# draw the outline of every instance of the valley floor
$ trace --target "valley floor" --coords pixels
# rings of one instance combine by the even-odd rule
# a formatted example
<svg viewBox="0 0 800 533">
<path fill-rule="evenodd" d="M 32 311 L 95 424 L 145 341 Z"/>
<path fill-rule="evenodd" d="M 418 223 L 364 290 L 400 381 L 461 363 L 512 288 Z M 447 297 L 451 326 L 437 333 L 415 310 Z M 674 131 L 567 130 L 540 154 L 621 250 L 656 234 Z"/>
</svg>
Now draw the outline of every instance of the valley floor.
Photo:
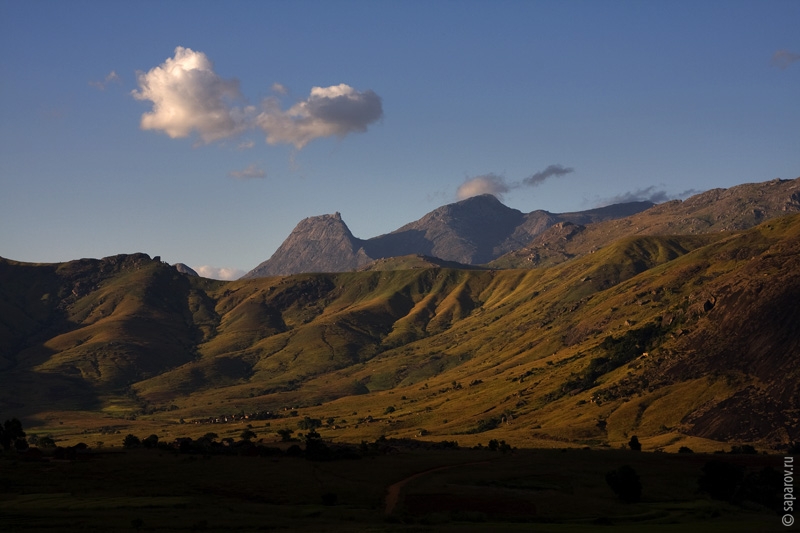
<svg viewBox="0 0 800 533">
<path fill-rule="evenodd" d="M 85 451 L 70 459 L 40 458 L 30 461 L 11 451 L 0 456 L 0 531 L 531 531 L 554 532 L 626 531 L 739 532 L 782 531 L 779 491 L 771 502 L 770 488 L 759 487 L 761 504 L 739 497 L 749 490 L 742 481 L 741 493 L 730 503 L 698 491 L 698 482 L 708 462 L 721 461 L 737 467 L 749 479 L 759 479 L 766 466 L 781 473 L 784 457 L 768 455 L 673 454 L 607 450 L 568 449 L 495 451 L 468 449 L 434 450 L 402 450 L 350 459 L 316 461 L 283 455 L 255 457 L 183 453 L 162 449 Z M 641 479 L 641 501 L 624 504 L 606 483 L 606 473 L 629 464 Z"/>
</svg>

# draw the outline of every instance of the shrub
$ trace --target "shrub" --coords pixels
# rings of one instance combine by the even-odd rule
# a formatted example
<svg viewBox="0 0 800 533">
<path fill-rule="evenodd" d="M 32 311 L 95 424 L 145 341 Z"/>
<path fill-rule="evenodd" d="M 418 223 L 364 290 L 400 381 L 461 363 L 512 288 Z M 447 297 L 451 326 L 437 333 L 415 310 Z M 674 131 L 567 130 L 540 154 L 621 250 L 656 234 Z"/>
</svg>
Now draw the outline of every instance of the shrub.
<svg viewBox="0 0 800 533">
<path fill-rule="evenodd" d="M 497 428 L 502 423 L 502 419 L 498 417 L 491 417 L 493 418 L 479 420 L 476 427 L 467 431 L 467 433 L 472 434 L 485 432 Z"/>
<path fill-rule="evenodd" d="M 240 435 L 241 440 L 245 441 L 249 441 L 252 439 L 257 437 L 256 433 L 249 429 L 245 429 Z"/>
<path fill-rule="evenodd" d="M 139 438 L 132 434 L 128 434 L 123 440 L 123 447 L 128 449 L 132 448 L 136 448 L 140 446 L 141 442 Z"/>
<path fill-rule="evenodd" d="M 294 432 L 294 430 L 288 429 L 281 429 L 276 432 L 276 433 L 281 436 L 281 441 L 284 442 L 290 442 L 292 437 L 291 436 Z"/>
<path fill-rule="evenodd" d="M 751 445 L 743 445 L 741 446 L 732 446 L 730 453 L 733 454 L 757 454 L 756 449 Z"/>
<path fill-rule="evenodd" d="M 736 499 L 739 488 L 744 478 L 744 468 L 727 462 L 716 460 L 706 462 L 702 470 L 703 473 L 698 481 L 699 489 L 703 492 L 708 493 L 712 498 L 732 502 Z"/>
<path fill-rule="evenodd" d="M 322 426 L 322 421 L 319 419 L 312 418 L 306 415 L 303 419 L 298 422 L 298 428 L 305 430 L 313 430 Z"/>
<path fill-rule="evenodd" d="M 624 465 L 619 468 L 611 471 L 606 474 L 606 482 L 622 501 L 629 503 L 633 503 L 638 502 L 641 498 L 642 486 L 638 475 L 634 469 L 628 465 Z"/>
<path fill-rule="evenodd" d="M 0 425 L 0 445 L 3 449 L 8 450 L 12 448 L 19 449 L 24 444 L 27 448 L 26 434 L 23 430 L 21 422 L 15 418 L 8 420 L 7 419 L 1 427 Z"/>
<path fill-rule="evenodd" d="M 753 472 L 747 475 L 743 481 L 741 493 L 743 499 L 749 500 L 760 504 L 777 512 L 780 512 L 783 506 L 784 486 L 784 478 L 782 473 L 776 470 L 771 467 L 767 466 L 757 473 Z"/>
</svg>

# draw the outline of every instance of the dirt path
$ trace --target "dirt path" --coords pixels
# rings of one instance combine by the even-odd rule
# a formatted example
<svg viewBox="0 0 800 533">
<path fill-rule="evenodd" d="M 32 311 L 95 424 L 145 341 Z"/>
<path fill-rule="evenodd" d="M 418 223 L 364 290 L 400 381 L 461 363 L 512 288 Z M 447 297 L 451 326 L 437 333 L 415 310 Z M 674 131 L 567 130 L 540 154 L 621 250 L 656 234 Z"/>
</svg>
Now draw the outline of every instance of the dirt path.
<svg viewBox="0 0 800 533">
<path fill-rule="evenodd" d="M 480 464 L 487 464 L 492 461 L 475 461 L 471 462 L 442 466 L 433 468 L 414 474 L 391 485 L 387 489 L 385 510 L 385 514 L 388 515 L 392 513 L 399 502 L 400 492 L 405 485 L 414 480 L 425 475 L 435 472 L 454 468 Z"/>
</svg>

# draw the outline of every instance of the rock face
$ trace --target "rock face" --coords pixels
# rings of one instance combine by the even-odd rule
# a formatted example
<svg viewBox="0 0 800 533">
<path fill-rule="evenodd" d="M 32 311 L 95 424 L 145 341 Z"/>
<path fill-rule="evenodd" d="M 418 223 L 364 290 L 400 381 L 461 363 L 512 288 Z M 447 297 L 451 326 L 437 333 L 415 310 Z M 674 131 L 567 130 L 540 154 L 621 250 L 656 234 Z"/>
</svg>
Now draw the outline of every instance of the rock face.
<svg viewBox="0 0 800 533">
<path fill-rule="evenodd" d="M 243 277 L 250 278 L 313 272 L 334 272 L 355 270 L 377 259 L 414 255 L 423 255 L 470 265 L 483 264 L 509 252 L 527 246 L 534 237 L 558 222 L 566 221 L 584 224 L 617 218 L 640 212 L 655 205 L 649 202 L 634 202 L 574 213 L 555 214 L 540 210 L 526 214 L 506 206 L 493 196 L 486 194 L 440 207 L 419 219 L 388 234 L 364 240 L 354 237 L 338 213 L 307 218 L 300 222 L 271 258 L 261 264 Z"/>
<path fill-rule="evenodd" d="M 330 272 L 354 270 L 372 261 L 364 251 L 362 241 L 354 237 L 338 213 L 306 218 L 299 223 L 270 259 L 263 262 L 242 278 L 252 278 L 312 272 Z"/>
<path fill-rule="evenodd" d="M 195 277 L 199 277 L 198 273 L 189 266 L 182 263 L 177 263 L 172 266 L 179 272 L 191 276 Z"/>
<path fill-rule="evenodd" d="M 523 225 L 528 215 L 504 205 L 492 195 L 482 195 L 441 207 L 391 233 L 370 239 L 366 243 L 366 251 L 371 257 L 378 258 L 414 254 L 419 254 L 437 257 L 446 260 L 469 264 L 480 264 L 493 258 L 496 249 L 512 236 L 517 228 Z"/>
</svg>

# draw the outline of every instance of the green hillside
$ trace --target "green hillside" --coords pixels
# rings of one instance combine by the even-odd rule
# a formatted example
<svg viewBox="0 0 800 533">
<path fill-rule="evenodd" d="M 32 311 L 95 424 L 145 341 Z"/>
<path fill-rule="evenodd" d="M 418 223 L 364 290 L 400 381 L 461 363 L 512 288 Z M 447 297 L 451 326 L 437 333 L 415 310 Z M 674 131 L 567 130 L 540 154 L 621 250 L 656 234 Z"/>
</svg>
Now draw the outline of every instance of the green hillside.
<svg viewBox="0 0 800 533">
<path fill-rule="evenodd" d="M 0 261 L 0 412 L 23 418 L 30 429 L 70 441 L 85 440 L 108 426 L 182 436 L 208 432 L 206 424 L 178 424 L 230 415 L 270 412 L 268 421 L 253 426 L 259 436 L 270 440 L 281 427 L 296 430 L 304 417 L 326 421 L 319 431 L 327 440 L 357 442 L 382 436 L 457 440 L 466 446 L 500 438 L 517 446 L 622 446 L 635 434 L 647 449 L 719 449 L 724 442 L 779 448 L 800 439 L 798 423 L 800 331 L 797 303 L 800 291 L 800 216 L 787 216 L 746 231 L 684 236 L 627 236 L 593 252 L 553 266 L 521 270 L 465 270 L 437 267 L 407 268 L 331 274 L 312 274 L 222 282 L 183 275 L 168 265 L 141 254 L 52 265 Z M 215 428 L 218 434 L 241 432 L 241 422 Z"/>
</svg>

